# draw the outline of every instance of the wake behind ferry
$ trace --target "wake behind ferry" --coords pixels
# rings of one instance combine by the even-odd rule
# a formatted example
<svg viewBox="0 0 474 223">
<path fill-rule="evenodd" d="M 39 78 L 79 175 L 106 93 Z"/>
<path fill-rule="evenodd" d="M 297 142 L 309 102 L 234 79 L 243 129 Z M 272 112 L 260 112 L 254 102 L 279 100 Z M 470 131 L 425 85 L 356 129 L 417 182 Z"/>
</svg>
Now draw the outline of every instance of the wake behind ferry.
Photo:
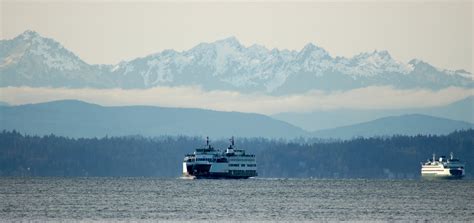
<svg viewBox="0 0 474 223">
<path fill-rule="evenodd" d="M 458 159 L 455 159 L 452 152 L 450 155 L 450 159 L 446 159 L 446 156 L 441 156 L 437 160 L 434 153 L 431 161 L 430 159 L 424 163 L 422 163 L 421 174 L 423 178 L 451 179 L 459 179 L 465 176 L 464 164 Z"/>
<path fill-rule="evenodd" d="M 230 139 L 231 144 L 224 152 L 216 149 L 209 144 L 209 138 L 207 137 L 205 146 L 200 148 L 195 149 L 194 154 L 188 154 L 184 157 L 183 166 L 183 177 L 188 178 L 208 178 L 212 179 L 219 178 L 244 179 L 257 176 L 256 156 L 252 154 L 246 154 L 245 150 L 241 149 L 236 149 L 234 143 L 234 137 Z"/>
</svg>

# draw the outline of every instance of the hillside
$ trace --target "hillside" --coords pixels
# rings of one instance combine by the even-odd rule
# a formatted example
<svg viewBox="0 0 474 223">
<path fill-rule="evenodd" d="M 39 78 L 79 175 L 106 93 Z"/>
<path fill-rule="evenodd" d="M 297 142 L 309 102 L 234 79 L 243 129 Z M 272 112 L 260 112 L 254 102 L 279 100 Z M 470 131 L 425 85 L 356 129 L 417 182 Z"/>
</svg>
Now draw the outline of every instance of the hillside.
<svg viewBox="0 0 474 223">
<path fill-rule="evenodd" d="M 307 143 L 299 141 L 289 143 L 284 141 L 255 138 L 236 138 L 236 146 L 256 155 L 259 177 L 293 178 L 297 177 L 334 178 L 418 178 L 420 174 L 420 163 L 431 157 L 431 154 L 446 155 L 452 152 L 470 167 L 474 166 L 474 130 L 455 132 L 445 136 L 397 136 L 385 138 L 358 139 L 325 143 Z M 177 177 L 182 174 L 182 163 L 184 154 L 192 152 L 194 148 L 204 145 L 204 138 L 190 137 L 159 137 L 155 138 L 133 137 L 114 137 L 71 139 L 52 135 L 42 136 L 28 136 L 15 132 L 1 131 L 0 136 L 0 176 L 134 176 Z M 225 140 L 215 140 L 210 143 L 218 149 L 226 148 L 229 142 Z M 472 171 L 466 170 L 466 178 L 471 180 L 474 175 Z"/>
<path fill-rule="evenodd" d="M 0 121 L 2 129 L 19 131 L 29 134 L 45 135 L 50 134 L 73 137 L 92 137 L 138 135 L 148 136 L 173 135 L 208 136 L 215 138 L 235 136 L 252 137 L 284 138 L 305 136 L 307 132 L 289 124 L 263 115 L 247 113 L 231 112 L 223 112 L 199 109 L 169 108 L 146 106 L 106 107 L 73 100 L 66 100 L 35 104 L 31 104 L 18 106 L 0 107 Z"/>
<path fill-rule="evenodd" d="M 416 135 L 444 135 L 457 130 L 474 128 L 474 124 L 442 118 L 439 118 L 431 116 L 416 114 L 412 114 L 410 115 L 406 115 L 387 117 L 382 118 L 367 122 L 330 129 L 315 131 L 313 136 L 323 138 L 335 138 L 348 139 L 356 137 L 390 136 L 395 135 L 407 135 L 411 136 Z"/>
<path fill-rule="evenodd" d="M 64 100 L 35 104 L 31 104 L 16 106 L 0 106 L 0 126 L 6 130 L 15 130 L 29 134 L 40 135 L 52 134 L 71 137 L 93 137 L 134 135 L 151 136 L 169 135 L 208 136 L 215 138 L 226 138 L 231 136 L 250 137 L 283 138 L 289 139 L 299 137 L 338 138 L 345 139 L 360 136 L 368 137 L 377 136 L 431 134 L 446 134 L 455 130 L 472 128 L 473 124 L 465 122 L 423 115 L 407 115 L 386 117 L 366 122 L 335 128 L 309 132 L 282 121 L 277 120 L 264 115 L 248 113 L 232 112 L 225 112 L 199 109 L 179 108 L 169 108 L 149 106 L 135 106 L 107 107 L 75 100 Z"/>
<path fill-rule="evenodd" d="M 309 131 L 314 131 L 352 125 L 377 119 L 392 116 L 398 116 L 408 114 L 420 114 L 461 121 L 472 123 L 474 123 L 474 95 L 461 100 L 442 106 L 422 108 L 392 109 L 387 109 L 383 110 L 379 109 L 341 109 L 322 111 L 318 111 L 306 113 L 283 113 L 272 115 L 273 118 L 284 121 Z"/>
</svg>

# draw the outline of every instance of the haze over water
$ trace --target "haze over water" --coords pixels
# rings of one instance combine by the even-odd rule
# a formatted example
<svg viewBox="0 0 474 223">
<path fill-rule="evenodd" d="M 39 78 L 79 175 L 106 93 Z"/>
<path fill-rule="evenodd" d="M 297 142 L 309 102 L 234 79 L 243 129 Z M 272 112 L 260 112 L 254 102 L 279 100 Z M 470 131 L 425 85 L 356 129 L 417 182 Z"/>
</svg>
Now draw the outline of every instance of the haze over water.
<svg viewBox="0 0 474 223">
<path fill-rule="evenodd" d="M 394 220 L 447 221 L 471 221 L 474 217 L 474 180 L 444 181 L 402 180 L 371 180 L 357 179 L 335 180 L 307 179 L 260 179 L 238 180 L 193 180 L 146 178 L 0 178 L 0 219 L 8 221 L 17 220 L 64 221 L 78 220 L 93 221 L 112 221 L 159 220 L 182 221 L 196 220 L 209 221 L 227 221 L 264 220 L 279 221 L 374 220 L 390 221 Z"/>
</svg>

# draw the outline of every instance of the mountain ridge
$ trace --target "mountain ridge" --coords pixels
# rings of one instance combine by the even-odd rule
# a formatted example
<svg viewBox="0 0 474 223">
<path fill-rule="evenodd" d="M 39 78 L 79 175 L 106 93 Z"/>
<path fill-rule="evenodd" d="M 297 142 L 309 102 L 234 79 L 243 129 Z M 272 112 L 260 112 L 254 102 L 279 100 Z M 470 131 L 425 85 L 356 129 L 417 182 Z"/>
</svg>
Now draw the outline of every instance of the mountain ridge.
<svg viewBox="0 0 474 223">
<path fill-rule="evenodd" d="M 421 114 L 454 120 L 474 123 L 474 96 L 470 96 L 446 105 L 433 107 L 421 108 L 389 109 L 339 109 L 324 111 L 316 111 L 305 113 L 299 113 L 289 112 L 272 115 L 273 118 L 281 120 L 310 131 L 329 129 L 371 121 L 380 118 L 391 116 L 397 116 L 407 114 Z"/>
<path fill-rule="evenodd" d="M 233 135 L 250 137 L 257 136 L 273 138 L 306 136 L 307 132 L 288 123 L 255 113 L 223 112 L 202 109 L 186 108 L 171 108 L 151 106 L 103 106 L 76 100 L 62 100 L 35 104 L 29 104 L 16 106 L 0 107 L 0 122 L 3 129 L 20 131 L 30 134 L 54 134 L 71 137 L 102 137 L 106 135 L 112 136 L 139 135 L 147 136 L 170 135 L 209 136 L 219 138 L 228 137 Z"/>
<path fill-rule="evenodd" d="M 85 137 L 119 136 L 134 135 L 152 136 L 167 135 L 208 136 L 214 138 L 225 138 L 230 136 L 276 138 L 292 139 L 301 137 L 338 138 L 344 139 L 359 136 L 369 137 L 390 134 L 410 135 L 415 134 L 446 134 L 459 129 L 472 128 L 473 124 L 425 115 L 417 115 L 388 117 L 333 129 L 309 132 L 286 122 L 263 115 L 254 113 L 226 112 L 189 108 L 171 108 L 151 106 L 103 106 L 77 100 L 62 100 L 33 104 L 10 106 L 0 106 L 0 125 L 3 130 L 16 130 L 27 134 L 40 135 L 52 134 L 76 138 Z M 386 123 L 377 124 L 382 120 L 392 120 L 390 126 Z M 399 119 L 401 117 L 410 117 L 409 121 Z"/>
<path fill-rule="evenodd" d="M 350 58 L 340 57 L 332 57 L 326 50 L 311 43 L 306 44 L 300 51 L 292 50 L 268 49 L 263 46 L 255 44 L 248 47 L 243 46 L 234 36 L 209 43 L 201 43 L 190 49 L 181 51 L 167 50 L 111 65 L 89 65 L 53 39 L 45 38 L 33 31 L 26 31 L 13 39 L 0 41 L 0 86 L 64 87 L 79 88 L 87 87 L 98 88 L 114 88 L 137 89 L 161 86 L 181 86 L 198 85 L 207 90 L 228 90 L 242 92 L 261 92 L 278 95 L 296 94 L 314 90 L 345 90 L 376 85 L 378 86 L 391 85 L 400 89 L 417 88 L 439 89 L 450 86 L 465 87 L 470 88 L 474 87 L 474 77 L 471 73 L 461 70 L 455 71 L 440 69 L 418 59 L 414 59 L 407 63 L 396 61 L 386 50 L 360 53 Z"/>
<path fill-rule="evenodd" d="M 314 136 L 322 138 L 328 138 L 349 139 L 357 137 L 381 137 L 397 135 L 413 136 L 416 135 L 445 135 L 457 130 L 474 129 L 474 124 L 460 121 L 455 121 L 448 119 L 419 114 L 404 114 L 406 115 L 384 117 L 367 122 L 334 128 L 332 129 L 320 130 L 313 132 Z"/>
</svg>

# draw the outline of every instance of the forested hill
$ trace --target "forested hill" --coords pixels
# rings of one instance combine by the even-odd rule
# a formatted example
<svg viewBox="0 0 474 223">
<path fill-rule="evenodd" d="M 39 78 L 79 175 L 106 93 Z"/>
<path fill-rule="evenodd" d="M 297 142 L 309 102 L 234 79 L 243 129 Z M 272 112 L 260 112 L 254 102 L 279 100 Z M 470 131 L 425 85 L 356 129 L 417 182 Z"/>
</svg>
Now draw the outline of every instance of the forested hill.
<svg viewBox="0 0 474 223">
<path fill-rule="evenodd" d="M 294 142 L 271 140 L 260 138 L 236 138 L 236 146 L 257 155 L 259 177 L 286 177 L 349 178 L 419 178 L 420 162 L 424 161 L 434 153 L 439 155 L 453 153 L 466 163 L 466 178 L 473 178 L 474 154 L 474 129 L 451 133 L 445 136 L 395 136 L 388 138 L 361 138 L 345 141 L 311 143 L 305 140 Z M 181 173 L 183 155 L 204 144 L 202 138 L 192 137 L 169 137 L 147 138 L 139 136 L 120 137 L 86 138 L 73 139 L 51 135 L 43 136 L 29 136 L 13 131 L 2 131 L 0 135 L 0 175 L 5 176 L 140 176 L 179 177 Z M 228 145 L 226 141 L 211 142 L 216 148 L 223 148 Z"/>
<path fill-rule="evenodd" d="M 309 133 L 300 128 L 264 115 L 252 113 L 230 112 L 188 108 L 173 108 L 150 106 L 103 106 L 76 100 L 63 100 L 42 103 L 13 106 L 0 106 L 0 130 L 16 130 L 26 134 L 43 135 L 52 133 L 56 135 L 78 138 L 83 137 L 90 138 L 94 137 L 139 135 L 147 136 L 170 135 L 185 135 L 189 136 L 206 135 L 213 137 L 228 137 L 233 136 L 248 137 L 255 136 L 272 138 L 305 136 Z"/>
</svg>

